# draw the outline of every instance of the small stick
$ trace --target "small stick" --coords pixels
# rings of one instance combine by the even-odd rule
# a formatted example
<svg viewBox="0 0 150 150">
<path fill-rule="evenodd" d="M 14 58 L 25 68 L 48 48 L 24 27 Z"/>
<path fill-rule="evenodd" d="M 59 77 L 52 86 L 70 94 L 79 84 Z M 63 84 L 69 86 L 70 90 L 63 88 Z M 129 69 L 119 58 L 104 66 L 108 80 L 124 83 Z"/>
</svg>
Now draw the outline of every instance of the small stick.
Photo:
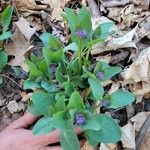
<svg viewBox="0 0 150 150">
<path fill-rule="evenodd" d="M 3 74 L 0 74 L 0 76 L 8 79 L 18 86 L 21 90 L 23 88 L 15 81 L 9 77 Z"/>
<path fill-rule="evenodd" d="M 147 134 L 147 132 L 150 127 L 150 114 L 145 121 L 137 134 L 137 135 L 135 139 L 137 148 L 136 146 L 136 150 L 141 150 L 139 149 L 141 142 L 142 144 L 142 142 L 144 138 L 145 134 Z"/>
</svg>

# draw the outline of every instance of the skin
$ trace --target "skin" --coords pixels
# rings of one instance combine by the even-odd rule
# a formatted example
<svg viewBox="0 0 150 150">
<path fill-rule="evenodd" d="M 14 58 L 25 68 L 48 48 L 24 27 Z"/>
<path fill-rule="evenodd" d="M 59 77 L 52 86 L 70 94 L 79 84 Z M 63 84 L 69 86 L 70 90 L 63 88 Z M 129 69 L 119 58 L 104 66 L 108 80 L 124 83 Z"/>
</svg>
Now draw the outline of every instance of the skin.
<svg viewBox="0 0 150 150">
<path fill-rule="evenodd" d="M 48 134 L 42 135 L 33 135 L 31 130 L 28 130 L 27 128 L 34 123 L 37 119 L 38 118 L 29 113 L 28 113 L 24 115 L 24 116 L 17 120 L 13 122 L 13 123 L 0 133 L 0 150 L 61 150 L 63 149 L 59 146 L 48 146 L 49 144 L 53 144 L 59 142 L 59 138 L 60 132 L 59 130 L 56 130 Z M 80 134 L 82 131 L 79 129 L 75 129 L 76 134 Z M 82 147 L 83 144 L 83 141 L 79 143 Z"/>
</svg>

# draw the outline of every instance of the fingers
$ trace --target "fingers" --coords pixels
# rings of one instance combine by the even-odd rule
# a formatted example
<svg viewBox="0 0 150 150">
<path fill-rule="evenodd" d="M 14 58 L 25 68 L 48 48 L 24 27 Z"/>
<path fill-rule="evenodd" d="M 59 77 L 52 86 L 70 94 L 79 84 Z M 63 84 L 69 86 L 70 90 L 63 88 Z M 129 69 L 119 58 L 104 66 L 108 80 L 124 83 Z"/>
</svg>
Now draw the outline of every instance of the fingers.
<svg viewBox="0 0 150 150">
<path fill-rule="evenodd" d="M 60 130 L 56 130 L 52 132 L 51 132 L 48 134 L 37 136 L 36 135 L 36 140 L 39 144 L 46 145 L 47 145 L 59 142 L 60 141 L 59 138 L 60 134 Z"/>
<path fill-rule="evenodd" d="M 40 143 L 44 145 L 47 145 L 59 142 L 61 140 L 59 138 L 60 134 L 60 130 L 54 130 L 54 131 L 49 133 L 49 134 L 37 136 L 36 138 L 37 138 L 38 143 Z M 74 129 L 74 130 L 76 134 L 81 134 L 83 131 L 81 129 L 77 128 Z"/>
<path fill-rule="evenodd" d="M 26 113 L 24 116 L 15 121 L 11 124 L 11 127 L 16 128 L 26 128 L 34 123 L 38 118 L 30 113 Z"/>
</svg>

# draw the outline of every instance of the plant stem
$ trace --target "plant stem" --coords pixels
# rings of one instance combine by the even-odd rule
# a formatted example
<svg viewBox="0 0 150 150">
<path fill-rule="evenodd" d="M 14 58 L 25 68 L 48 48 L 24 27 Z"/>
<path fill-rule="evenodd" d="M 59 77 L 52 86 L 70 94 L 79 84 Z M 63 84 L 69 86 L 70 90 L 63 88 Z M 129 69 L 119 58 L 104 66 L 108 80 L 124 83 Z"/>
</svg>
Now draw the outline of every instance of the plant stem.
<svg viewBox="0 0 150 150">
<path fill-rule="evenodd" d="M 81 74 L 82 64 L 82 52 L 81 41 L 79 45 L 78 55 L 78 59 L 79 71 L 78 69 L 79 74 Z"/>
</svg>

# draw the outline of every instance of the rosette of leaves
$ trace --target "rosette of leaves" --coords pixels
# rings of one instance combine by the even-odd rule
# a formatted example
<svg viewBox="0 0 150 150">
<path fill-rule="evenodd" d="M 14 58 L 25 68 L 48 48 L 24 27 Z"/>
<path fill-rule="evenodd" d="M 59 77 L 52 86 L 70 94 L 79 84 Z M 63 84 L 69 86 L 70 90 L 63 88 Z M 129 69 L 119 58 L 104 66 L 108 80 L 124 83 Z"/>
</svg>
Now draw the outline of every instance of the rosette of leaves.
<svg viewBox="0 0 150 150">
<path fill-rule="evenodd" d="M 13 11 L 13 6 L 9 5 L 5 8 L 5 9 L 0 15 L 0 71 L 4 68 L 7 63 L 8 57 L 7 53 L 3 50 L 3 41 L 11 37 L 11 35 L 10 31 L 8 31 L 9 26 L 10 24 Z"/>
<path fill-rule="evenodd" d="M 83 7 L 77 15 L 73 10 L 66 8 L 64 16 L 65 20 L 69 23 L 71 32 L 71 39 L 67 46 L 64 48 L 58 39 L 49 33 L 43 33 L 40 37 L 44 44 L 43 51 L 42 49 L 43 55 L 40 59 L 33 54 L 32 53 L 29 59 L 24 62 L 29 65 L 30 75 L 29 79 L 25 81 L 24 86 L 25 89 L 37 89 L 38 92 L 33 93 L 31 100 L 29 103 L 29 111 L 34 114 L 41 117 L 33 128 L 33 134 L 45 134 L 54 130 L 59 129 L 61 130 L 60 138 L 60 142 L 64 150 L 79 150 L 80 148 L 78 138 L 74 131 L 74 127 L 78 127 L 82 129 L 85 137 L 91 146 L 95 146 L 101 142 L 104 143 L 110 143 L 119 141 L 121 136 L 121 131 L 117 123 L 109 116 L 104 114 L 100 114 L 95 111 L 97 107 L 94 102 L 99 101 L 100 103 L 100 107 L 106 107 L 109 109 L 114 109 L 122 107 L 134 101 L 135 98 L 133 94 L 128 91 L 119 90 L 111 94 L 107 94 L 102 85 L 103 82 L 111 78 L 121 72 L 121 68 L 117 66 L 110 66 L 109 64 L 100 61 L 96 62 L 90 58 L 90 47 L 97 42 L 102 42 L 110 33 L 109 31 L 113 24 L 109 22 L 100 25 L 93 31 L 92 29 L 90 12 Z"/>
</svg>

